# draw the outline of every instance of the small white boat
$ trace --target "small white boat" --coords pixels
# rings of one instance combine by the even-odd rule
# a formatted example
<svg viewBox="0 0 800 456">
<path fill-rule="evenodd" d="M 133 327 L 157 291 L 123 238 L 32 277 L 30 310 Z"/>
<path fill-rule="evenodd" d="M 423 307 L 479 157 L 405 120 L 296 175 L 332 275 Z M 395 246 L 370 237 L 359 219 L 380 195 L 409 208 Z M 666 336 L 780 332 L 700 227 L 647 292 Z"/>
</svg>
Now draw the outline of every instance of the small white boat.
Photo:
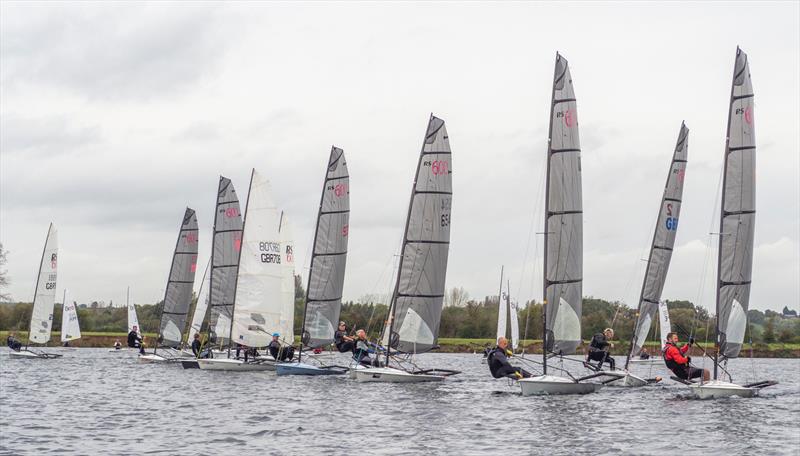
<svg viewBox="0 0 800 456">
<path fill-rule="evenodd" d="M 238 371 L 242 372 L 247 371 L 274 371 L 276 368 L 274 362 L 264 361 L 252 361 L 244 362 L 243 360 L 229 359 L 197 359 L 198 367 L 202 370 L 227 371 Z"/>
<path fill-rule="evenodd" d="M 593 393 L 600 390 L 603 385 L 598 383 L 585 383 L 558 376 L 543 375 L 539 376 L 521 379 L 518 382 L 521 388 L 522 396 L 541 395 L 583 394 Z"/>
<path fill-rule="evenodd" d="M 710 399 L 730 397 L 735 396 L 744 398 L 748 398 L 756 396 L 758 392 L 758 388 L 748 387 L 732 383 L 719 380 L 713 380 L 707 382 L 689 385 L 694 396 L 699 399 Z"/>
<path fill-rule="evenodd" d="M 21 359 L 49 359 L 63 357 L 60 354 L 46 353 L 43 352 L 39 353 L 24 349 L 18 351 L 11 351 L 9 354 L 10 358 Z"/>
<path fill-rule="evenodd" d="M 375 382 L 398 383 L 411 383 L 430 382 L 443 381 L 447 376 L 441 375 L 421 373 L 412 373 L 389 367 L 372 368 L 355 369 L 356 379 L 359 382 Z"/>
<path fill-rule="evenodd" d="M 652 383 L 656 383 L 661 381 L 661 377 L 657 376 L 652 379 L 645 379 L 629 372 L 622 371 L 618 371 L 615 373 L 610 373 L 616 377 L 602 382 L 600 383 L 610 386 L 635 387 L 645 386 Z"/>
<path fill-rule="evenodd" d="M 169 359 L 157 354 L 146 354 L 144 355 L 139 355 L 137 360 L 141 363 L 161 363 L 173 361 Z"/>
<path fill-rule="evenodd" d="M 341 366 L 320 366 L 299 362 L 286 362 L 284 363 L 276 363 L 276 369 L 277 375 L 305 375 L 309 376 L 332 375 L 342 375 L 348 373 L 348 369 Z"/>
</svg>

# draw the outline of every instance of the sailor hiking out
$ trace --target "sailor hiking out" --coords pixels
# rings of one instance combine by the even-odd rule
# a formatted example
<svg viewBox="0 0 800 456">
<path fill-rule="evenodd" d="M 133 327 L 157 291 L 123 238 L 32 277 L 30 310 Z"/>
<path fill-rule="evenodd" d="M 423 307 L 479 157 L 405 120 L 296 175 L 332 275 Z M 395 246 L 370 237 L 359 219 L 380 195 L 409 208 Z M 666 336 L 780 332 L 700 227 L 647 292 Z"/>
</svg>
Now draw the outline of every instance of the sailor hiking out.
<svg viewBox="0 0 800 456">
<path fill-rule="evenodd" d="M 531 377 L 530 373 L 521 368 L 512 366 L 509 362 L 507 357 L 513 354 L 508 348 L 508 340 L 504 337 L 500 337 L 496 347 L 488 353 L 488 363 L 491 374 L 495 378 L 501 378 L 505 377 L 514 379 L 527 378 Z"/>
<path fill-rule="evenodd" d="M 710 377 L 710 372 L 706 369 L 701 369 L 690 366 L 691 357 L 686 354 L 694 343 L 694 339 L 690 337 L 689 342 L 678 348 L 678 336 L 676 332 L 671 332 L 667 335 L 667 339 L 663 354 L 663 358 L 667 367 L 679 378 L 685 380 L 689 380 L 703 376 L 703 381 L 708 381 Z"/>
<path fill-rule="evenodd" d="M 607 328 L 601 333 L 595 334 L 592 339 L 589 348 L 587 363 L 590 361 L 598 361 L 597 369 L 602 369 L 604 363 L 608 363 L 611 370 L 615 370 L 615 360 L 609 353 L 610 348 L 614 348 L 614 344 L 609 341 L 614 337 L 614 332 L 612 328 Z"/>
</svg>

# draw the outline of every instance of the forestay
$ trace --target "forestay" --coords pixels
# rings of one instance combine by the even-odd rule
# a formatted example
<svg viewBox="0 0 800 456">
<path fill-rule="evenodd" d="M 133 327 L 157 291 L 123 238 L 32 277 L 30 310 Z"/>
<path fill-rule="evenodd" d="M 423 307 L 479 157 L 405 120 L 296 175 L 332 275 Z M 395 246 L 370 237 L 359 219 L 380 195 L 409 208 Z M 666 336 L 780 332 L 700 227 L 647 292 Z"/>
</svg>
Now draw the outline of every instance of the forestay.
<svg viewBox="0 0 800 456">
<path fill-rule="evenodd" d="M 187 339 L 189 345 L 193 341 L 195 334 L 199 333 L 206 315 L 210 296 L 209 289 L 210 276 L 209 271 L 211 262 L 210 258 L 204 271 L 204 272 L 193 316 L 190 326 Z"/>
<path fill-rule="evenodd" d="M 74 302 L 68 303 L 65 298 L 62 308 L 61 343 L 66 342 L 82 338 L 81 335 L 76 307 Z"/>
<path fill-rule="evenodd" d="M 318 347 L 332 343 L 340 313 L 348 244 L 349 224 L 349 174 L 343 150 L 334 146 L 331 150 L 321 196 L 311 260 L 311 266 L 307 286 L 302 341 L 305 346 Z"/>
<path fill-rule="evenodd" d="M 235 304 L 233 312 L 233 341 L 249 347 L 263 347 L 267 345 L 271 334 L 279 325 L 282 313 L 281 294 L 283 269 L 279 233 L 279 217 L 277 208 L 273 200 L 270 183 L 253 169 L 251 176 L 250 187 L 247 200 L 241 254 L 235 296 Z"/>
<path fill-rule="evenodd" d="M 672 158 L 668 175 L 663 193 L 639 301 L 638 315 L 631 346 L 626 362 L 626 366 L 632 356 L 637 355 L 643 347 L 652 323 L 655 319 L 670 263 L 672 252 L 674 247 L 680 213 L 685 173 L 688 155 L 688 128 L 682 123 Z"/>
<path fill-rule="evenodd" d="M 52 327 L 57 277 L 58 249 L 57 231 L 52 222 L 49 227 L 40 265 L 36 286 L 30 326 L 29 341 L 33 343 L 44 344 L 50 340 Z"/>
<path fill-rule="evenodd" d="M 393 298 L 392 315 L 390 322 L 391 346 L 399 351 L 418 353 L 428 351 L 436 345 L 441 315 L 449 247 L 452 197 L 452 173 L 451 150 L 444 120 L 431 115 L 420 156 L 410 202 L 404 239 L 402 246 L 398 277 Z"/>
<path fill-rule="evenodd" d="M 576 103 L 572 80 L 567 60 L 557 53 L 555 66 L 551 112 L 547 164 L 545 224 L 544 284 L 546 308 L 546 351 L 562 355 L 573 353 L 581 341 L 582 277 L 583 246 L 582 241 L 582 195 L 580 149 Z"/>
<path fill-rule="evenodd" d="M 730 102 L 724 169 L 719 244 L 717 304 L 717 336 L 722 358 L 734 358 L 738 356 L 743 342 L 746 328 L 752 268 L 754 227 L 755 219 L 755 169 L 756 153 L 754 119 L 754 97 L 747 55 L 737 47 Z"/>
<path fill-rule="evenodd" d="M 209 306 L 210 310 L 209 325 L 213 340 L 222 345 L 230 338 L 230 323 L 232 317 L 242 235 L 243 224 L 238 196 L 230 179 L 220 176 L 215 214 L 209 289 L 210 293 Z"/>
<path fill-rule="evenodd" d="M 179 347 L 183 340 L 183 331 L 186 326 L 187 318 L 191 306 L 193 285 L 195 277 L 198 248 L 198 224 L 195 211 L 186 207 L 174 252 L 166 288 L 159 330 L 159 345 L 175 348 Z"/>
</svg>

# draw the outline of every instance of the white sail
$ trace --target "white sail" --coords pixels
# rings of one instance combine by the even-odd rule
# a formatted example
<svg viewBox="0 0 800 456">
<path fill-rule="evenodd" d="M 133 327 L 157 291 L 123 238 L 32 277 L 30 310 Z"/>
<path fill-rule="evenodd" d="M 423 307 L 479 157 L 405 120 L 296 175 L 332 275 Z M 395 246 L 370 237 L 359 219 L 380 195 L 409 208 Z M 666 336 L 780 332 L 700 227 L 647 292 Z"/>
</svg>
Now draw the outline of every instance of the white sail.
<svg viewBox="0 0 800 456">
<path fill-rule="evenodd" d="M 511 339 L 512 349 L 516 350 L 519 346 L 520 342 L 519 337 L 518 308 L 518 303 L 514 301 L 509 300 L 510 312 Z"/>
<path fill-rule="evenodd" d="M 280 228 L 280 239 L 282 251 L 282 264 L 283 268 L 281 292 L 281 315 L 280 326 L 277 331 L 281 334 L 281 339 L 287 343 L 292 344 L 294 340 L 293 330 L 294 322 L 295 286 L 294 268 L 293 239 L 293 231 L 286 215 L 282 213 Z"/>
<path fill-rule="evenodd" d="M 68 303 L 65 298 L 62 308 L 61 342 L 67 342 L 81 338 L 80 330 L 76 306 L 74 302 Z"/>
<path fill-rule="evenodd" d="M 503 289 L 502 283 L 498 299 L 499 303 L 498 310 L 498 316 L 497 327 L 496 340 L 502 337 L 506 337 L 507 333 L 507 318 L 508 312 L 507 291 Z M 501 283 L 502 281 L 502 273 L 501 275 Z"/>
<path fill-rule="evenodd" d="M 668 333 L 671 332 L 671 326 L 667 303 L 666 301 L 660 301 L 658 309 L 659 309 L 660 327 L 661 341 L 661 345 L 662 349 L 664 348 Z"/>
<path fill-rule="evenodd" d="M 273 200 L 270 183 L 253 169 L 247 200 L 236 287 L 234 295 L 232 341 L 251 347 L 263 347 L 267 345 L 273 332 L 281 332 L 282 307 L 281 292 L 283 272 L 279 226 L 279 213 Z"/>
<path fill-rule="evenodd" d="M 56 288 L 58 251 L 57 231 L 51 222 L 48 232 L 40 265 L 35 293 L 29 333 L 29 342 L 43 344 L 49 341 L 51 336 Z"/>
<path fill-rule="evenodd" d="M 209 285 L 210 280 L 209 267 L 211 263 L 211 258 L 206 267 L 201 284 L 194 313 L 189 330 L 187 341 L 191 343 L 194 339 L 195 334 L 199 333 L 206 315 L 208 308 L 209 299 L 210 295 L 209 290 L 210 290 Z"/>
<path fill-rule="evenodd" d="M 137 328 L 137 332 L 141 335 L 142 333 L 141 328 L 139 324 L 135 306 L 135 304 L 129 302 L 129 291 L 128 289 L 127 297 L 126 302 L 127 300 L 127 306 L 128 328 L 128 332 L 132 331 L 135 326 Z"/>
</svg>

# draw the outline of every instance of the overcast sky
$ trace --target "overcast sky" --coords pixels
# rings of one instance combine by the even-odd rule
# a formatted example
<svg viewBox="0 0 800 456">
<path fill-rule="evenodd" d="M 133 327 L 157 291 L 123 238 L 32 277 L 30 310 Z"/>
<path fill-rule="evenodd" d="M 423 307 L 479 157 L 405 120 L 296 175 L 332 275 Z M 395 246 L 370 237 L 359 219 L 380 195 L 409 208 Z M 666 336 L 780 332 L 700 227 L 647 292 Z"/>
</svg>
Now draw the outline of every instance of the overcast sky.
<svg viewBox="0 0 800 456">
<path fill-rule="evenodd" d="M 569 60 L 578 101 L 582 150 L 584 201 L 584 294 L 636 304 L 660 198 L 681 121 L 690 128 L 689 157 L 680 227 L 663 299 L 688 299 L 713 309 L 717 240 L 708 233 L 718 230 L 718 186 L 722 164 L 732 69 L 737 44 L 748 53 L 755 94 L 757 143 L 757 217 L 751 309 L 799 308 L 800 296 L 800 3 L 650 3 L 494 4 L 484 3 L 144 4 L 19 4 L 3 1 L 0 12 L 0 240 L 9 252 L 7 267 L 14 299 L 32 300 L 40 253 L 50 221 L 57 225 L 60 241 L 58 295 L 67 287 L 70 299 L 124 302 L 126 285 L 137 304 L 161 300 L 184 207 L 197 209 L 202 265 L 208 258 L 218 175 L 230 177 L 244 201 L 252 166 L 273 182 L 276 200 L 295 224 L 297 262 L 306 266 L 330 144 L 344 148 L 351 176 L 351 225 L 344 298 L 390 293 L 394 256 L 399 250 L 412 180 L 429 113 L 445 119 L 453 152 L 453 211 L 447 287 L 463 286 L 474 299 L 497 293 L 501 264 L 510 272 L 512 293 L 522 300 L 541 297 L 543 178 L 554 56 L 558 50 Z"/>
</svg>

